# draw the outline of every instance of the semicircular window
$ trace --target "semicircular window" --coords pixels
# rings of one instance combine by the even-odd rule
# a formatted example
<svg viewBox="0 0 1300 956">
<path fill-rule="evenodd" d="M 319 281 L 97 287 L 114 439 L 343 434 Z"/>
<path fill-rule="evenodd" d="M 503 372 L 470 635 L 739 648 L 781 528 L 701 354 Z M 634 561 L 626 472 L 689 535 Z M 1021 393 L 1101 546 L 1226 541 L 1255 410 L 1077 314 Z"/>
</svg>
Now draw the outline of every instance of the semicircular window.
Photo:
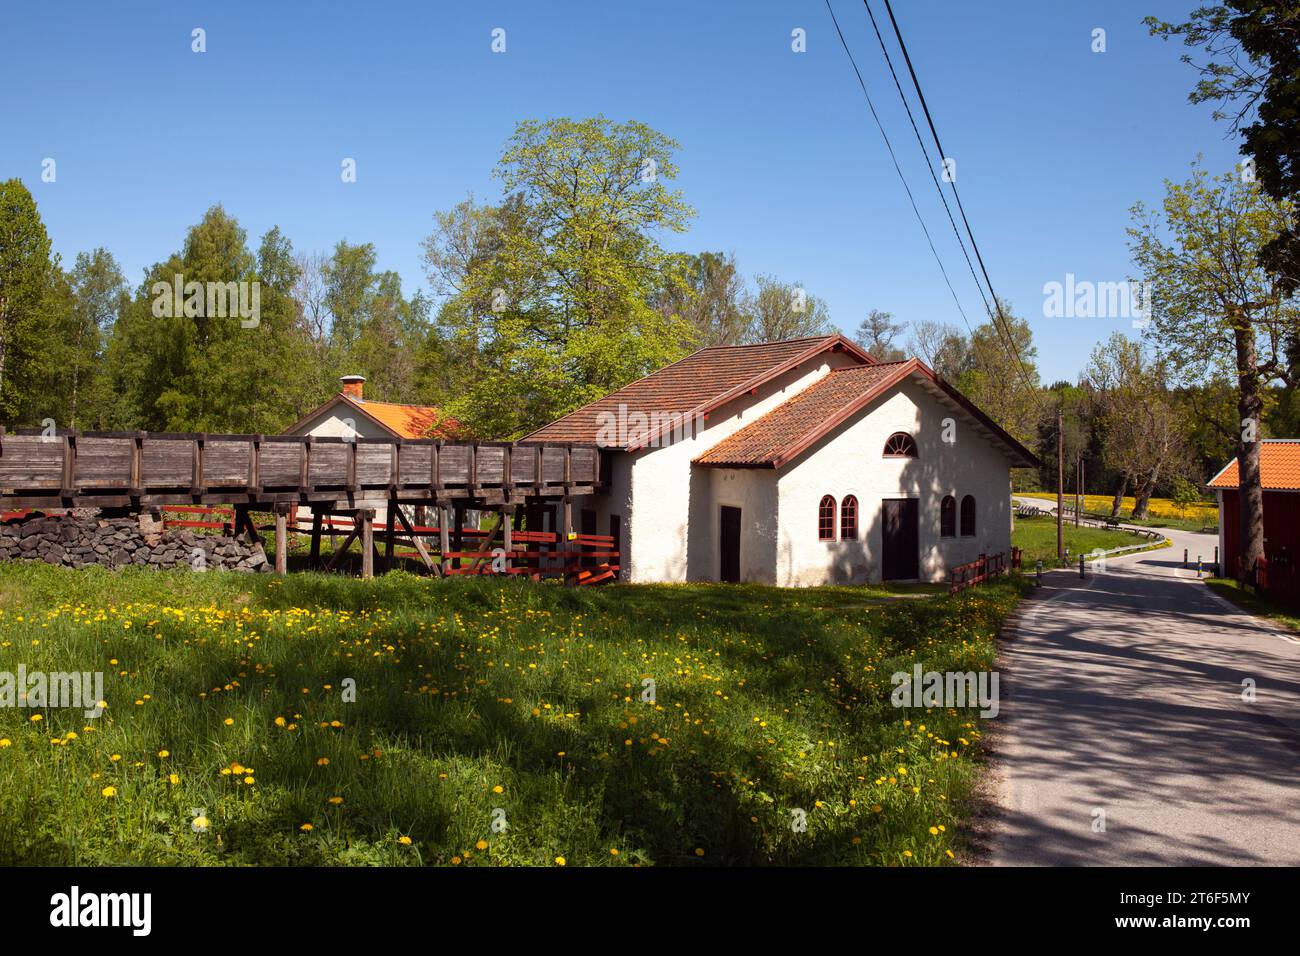
<svg viewBox="0 0 1300 956">
<path fill-rule="evenodd" d="M 897 432 L 889 436 L 884 446 L 883 457 L 910 458 L 917 458 L 917 450 L 913 438 L 905 432 Z"/>
</svg>

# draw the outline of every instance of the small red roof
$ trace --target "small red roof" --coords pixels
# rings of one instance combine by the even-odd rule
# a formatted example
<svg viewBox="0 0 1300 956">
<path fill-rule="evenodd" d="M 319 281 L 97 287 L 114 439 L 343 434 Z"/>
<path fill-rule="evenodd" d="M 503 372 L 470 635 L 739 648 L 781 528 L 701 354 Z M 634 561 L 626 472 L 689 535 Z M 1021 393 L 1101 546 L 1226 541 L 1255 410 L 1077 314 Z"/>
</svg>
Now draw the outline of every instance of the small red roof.
<svg viewBox="0 0 1300 956">
<path fill-rule="evenodd" d="M 840 334 L 759 344 L 706 347 L 571 413 L 527 435 L 522 441 L 596 443 L 602 439 L 602 425 L 611 414 L 619 421 L 621 406 L 623 416 L 645 415 L 650 424 L 673 415 L 687 419 L 711 411 L 827 350 L 837 349 L 849 353 L 865 365 L 875 364 L 870 356 Z M 654 439 L 653 423 L 644 430 L 628 435 L 620 434 L 618 448 L 634 449 Z"/>
<path fill-rule="evenodd" d="M 1266 439 L 1261 442 L 1260 455 L 1261 485 L 1265 490 L 1300 490 L 1300 439 Z M 1240 484 L 1238 459 L 1234 457 L 1209 483 L 1207 487 L 1217 489 L 1237 489 Z"/>
<path fill-rule="evenodd" d="M 309 421 L 337 404 L 343 404 L 365 415 L 397 437 L 412 439 L 427 438 L 454 440 L 463 437 L 463 428 L 457 420 L 443 414 L 437 407 L 359 400 L 340 392 L 311 412 L 284 433 L 295 434 Z"/>
</svg>

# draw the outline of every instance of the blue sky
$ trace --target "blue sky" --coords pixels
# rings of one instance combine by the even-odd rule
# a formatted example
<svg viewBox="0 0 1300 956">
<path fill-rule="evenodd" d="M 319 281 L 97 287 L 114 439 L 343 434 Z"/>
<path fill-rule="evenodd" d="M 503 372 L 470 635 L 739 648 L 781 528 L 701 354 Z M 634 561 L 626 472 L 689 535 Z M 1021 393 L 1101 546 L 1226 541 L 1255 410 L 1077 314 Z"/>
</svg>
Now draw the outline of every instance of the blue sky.
<svg viewBox="0 0 1300 956">
<path fill-rule="evenodd" d="M 517 119 L 566 115 L 641 120 L 680 141 L 678 186 L 698 212 L 689 233 L 665 238 L 672 248 L 734 251 L 745 275 L 766 272 L 799 283 L 828 302 L 834 321 L 850 333 L 870 308 L 890 310 L 899 320 L 935 319 L 963 325 L 872 122 L 823 2 L 517 2 L 260 4 L 231 2 L 42 5 L 0 1 L 0 178 L 21 177 L 32 189 L 58 252 L 67 259 L 97 245 L 110 248 L 134 284 L 149 265 L 169 255 L 208 206 L 220 201 L 255 238 L 277 223 L 300 251 L 327 250 L 339 239 L 376 244 L 381 267 L 400 271 L 408 291 L 425 284 L 419 246 L 437 211 L 473 192 L 485 199 L 499 194 L 490 172 Z M 1195 0 L 997 0 L 900 0 L 894 5 L 995 286 L 1033 326 L 1044 379 L 1075 378 L 1094 342 L 1131 325 L 1127 320 L 1044 318 L 1043 284 L 1072 274 L 1096 282 L 1126 280 L 1131 271 L 1124 232 L 1134 200 L 1159 201 L 1164 178 L 1183 179 L 1198 152 L 1214 172 L 1236 163 L 1236 146 L 1206 108 L 1186 104 L 1193 71 L 1177 61 L 1183 48 L 1146 36 L 1143 14 L 1182 19 Z M 833 0 L 838 16 L 971 323 L 980 320 L 979 298 L 929 178 L 860 1 Z M 357 183 L 340 182 L 342 158 L 357 159 Z M 195 26 L 207 30 L 207 53 L 190 51 Z M 506 53 L 491 53 L 491 30 L 506 29 Z M 45 157 L 57 160 L 57 182 L 39 181 Z M 806 30 L 807 53 L 791 52 L 791 30 Z M 1091 52 L 1092 30 L 1106 29 L 1107 52 Z"/>
</svg>

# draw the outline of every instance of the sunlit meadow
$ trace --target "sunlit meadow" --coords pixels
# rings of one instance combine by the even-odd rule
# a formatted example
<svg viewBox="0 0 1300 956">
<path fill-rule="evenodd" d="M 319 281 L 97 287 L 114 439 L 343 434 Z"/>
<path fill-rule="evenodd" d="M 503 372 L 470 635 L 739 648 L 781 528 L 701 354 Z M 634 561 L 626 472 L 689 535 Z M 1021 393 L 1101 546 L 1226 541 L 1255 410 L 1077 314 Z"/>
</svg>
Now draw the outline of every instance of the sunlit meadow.
<svg viewBox="0 0 1300 956">
<path fill-rule="evenodd" d="M 558 865 L 948 864 L 959 858 L 980 762 L 980 718 L 973 711 L 892 708 L 890 675 L 920 662 L 927 670 L 978 670 L 991 666 L 994 634 L 1024 587 L 1017 578 L 949 597 L 923 587 L 900 595 L 878 588 L 773 589 L 756 586 L 618 586 L 577 590 L 518 581 L 432 580 L 398 572 L 371 582 L 312 574 L 271 576 L 0 566 L 0 670 L 104 671 L 105 714 L 88 720 L 79 709 L 0 708 L 0 862 L 37 864 Z"/>
</svg>

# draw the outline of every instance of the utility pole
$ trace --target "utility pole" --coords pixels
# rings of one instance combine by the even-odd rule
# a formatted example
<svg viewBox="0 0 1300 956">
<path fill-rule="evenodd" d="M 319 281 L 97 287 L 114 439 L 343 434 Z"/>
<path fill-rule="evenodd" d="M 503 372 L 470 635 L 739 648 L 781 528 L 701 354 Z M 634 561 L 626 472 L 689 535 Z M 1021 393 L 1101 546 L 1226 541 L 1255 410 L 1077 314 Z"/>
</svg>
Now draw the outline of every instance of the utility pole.
<svg viewBox="0 0 1300 956">
<path fill-rule="evenodd" d="M 1057 434 L 1058 456 L 1058 464 L 1057 527 L 1057 551 L 1058 561 L 1063 559 L 1064 554 L 1062 514 L 1064 501 L 1063 492 L 1063 467 L 1064 458 L 1063 435 L 1063 409 L 1058 409 Z"/>
<path fill-rule="evenodd" d="M 1081 455 L 1076 458 L 1075 491 L 1075 526 L 1079 528 L 1081 521 L 1080 515 L 1081 507 L 1082 460 L 1082 459 Z"/>
</svg>

